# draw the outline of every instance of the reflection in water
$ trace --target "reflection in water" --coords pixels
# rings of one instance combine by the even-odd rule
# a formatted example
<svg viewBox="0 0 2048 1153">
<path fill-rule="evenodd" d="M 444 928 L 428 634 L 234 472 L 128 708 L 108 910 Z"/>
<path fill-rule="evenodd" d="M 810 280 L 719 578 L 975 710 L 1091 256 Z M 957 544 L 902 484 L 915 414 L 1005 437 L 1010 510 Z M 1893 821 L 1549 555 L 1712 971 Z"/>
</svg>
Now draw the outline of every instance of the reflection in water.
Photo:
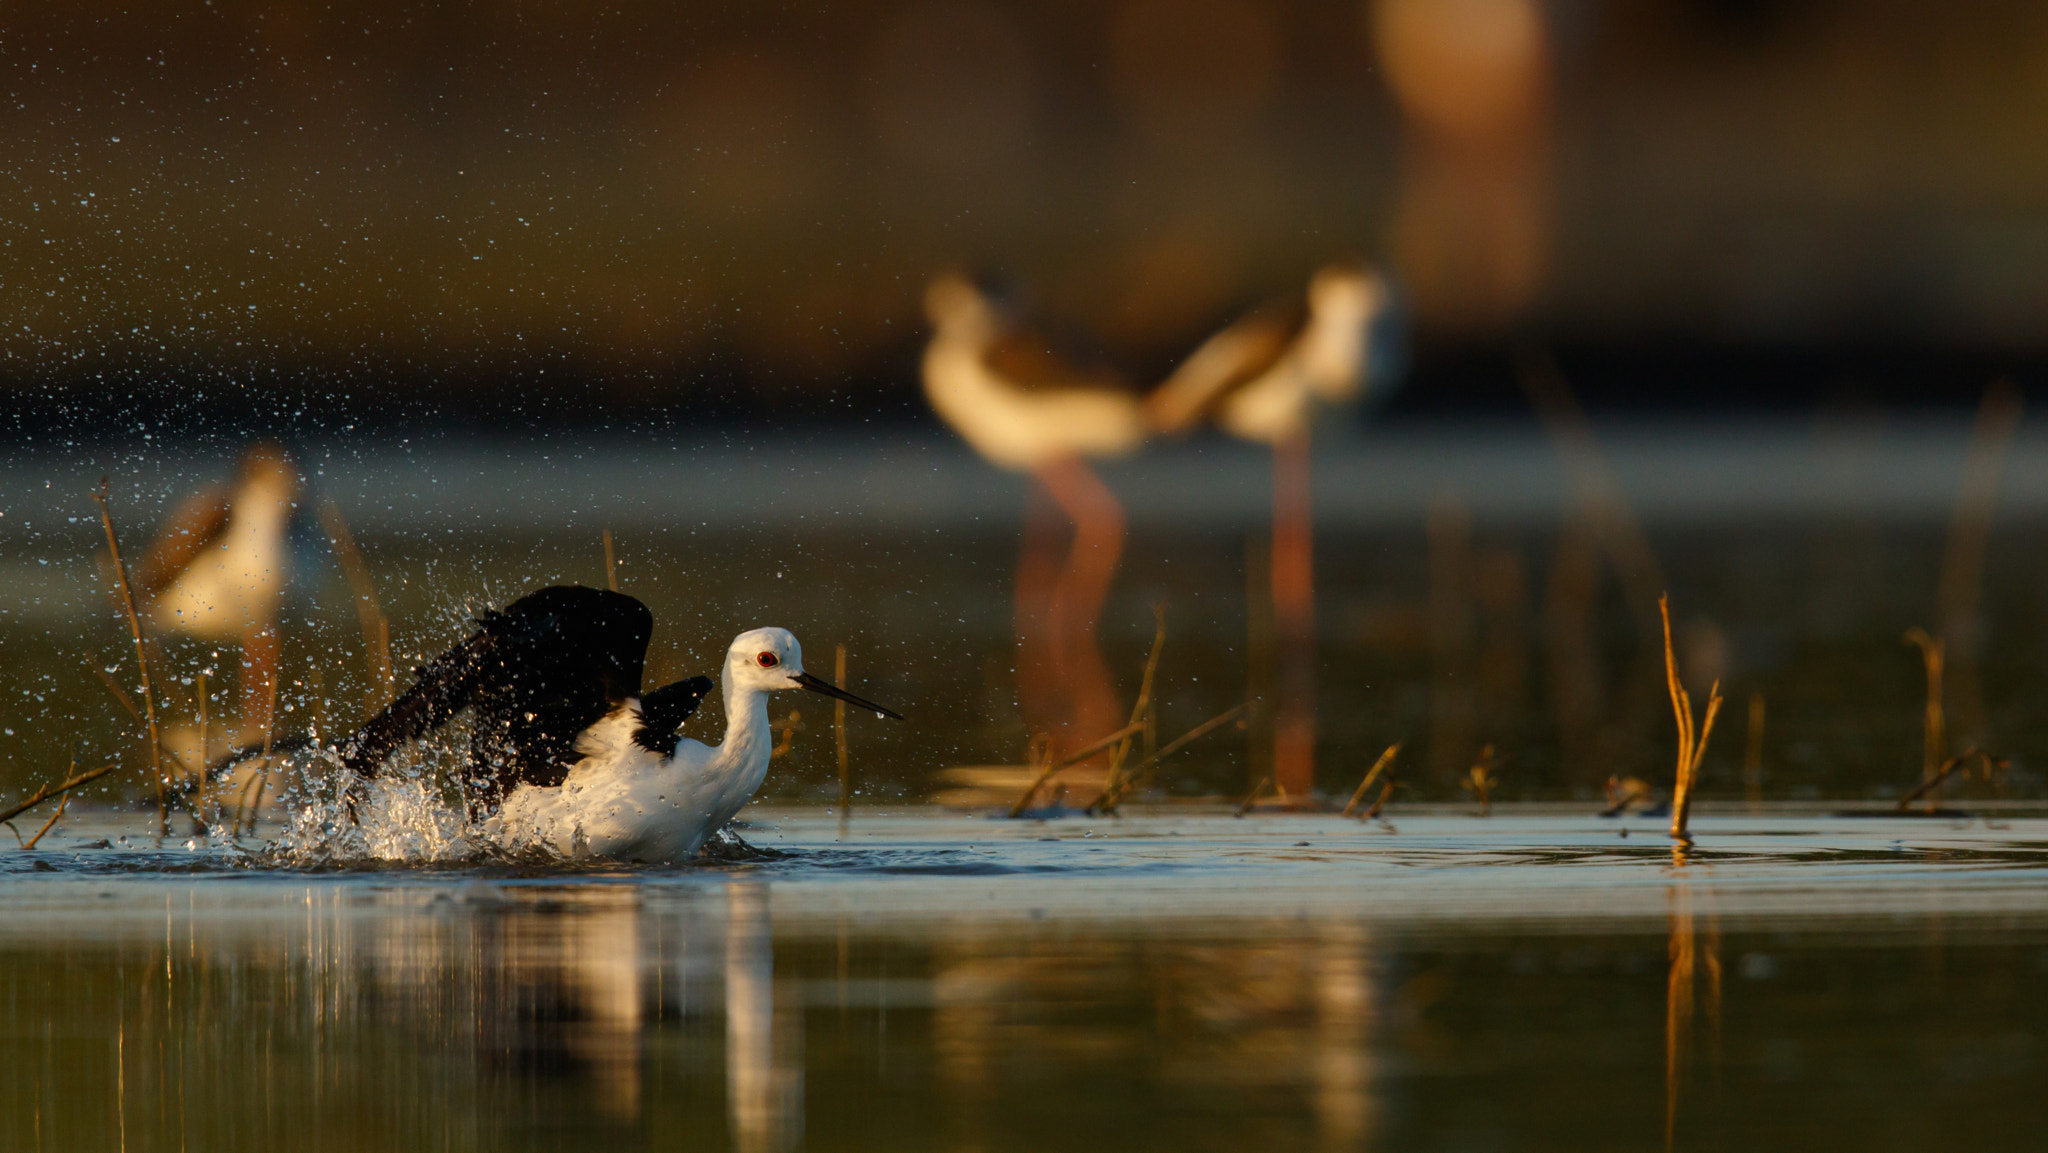
<svg viewBox="0 0 2048 1153">
<path fill-rule="evenodd" d="M 772 1153 L 795 1145 L 803 1133 L 803 1027 L 800 989 L 784 989 L 779 1013 L 767 885 L 742 881 L 729 887 L 725 954 L 727 1092 L 736 1148 L 742 1153 Z"/>
<path fill-rule="evenodd" d="M 1864 930 L 1731 921 L 1728 955 L 1742 958 L 1723 1013 L 1719 911 L 1737 917 L 1724 862 L 1667 882 L 1655 919 L 1536 928 L 1502 917 L 1428 923 L 1362 916 L 977 916 L 965 896 L 949 920 L 889 921 L 856 902 L 806 914 L 803 883 L 753 872 L 547 881 L 148 879 L 21 882 L 0 926 L 0 1149 L 386 1150 L 617 1149 L 780 1151 L 803 1146 L 900 1151 L 1511 1148 L 1640 1148 L 1661 1128 L 1681 1148 L 1809 1149 L 1814 1132 L 1845 1148 L 2024 1147 L 2048 1120 L 2036 1093 L 2048 1007 L 2036 993 L 2048 963 L 2048 921 L 1949 913 L 1931 926 L 1894 919 Z M 1938 942 L 1946 981 L 1930 980 L 1927 949 Z"/>
<path fill-rule="evenodd" d="M 1665 1149 L 1673 1148 L 1683 1082 L 1694 1044 L 1694 1022 L 1697 1003 L 1696 984 L 1700 968 L 1707 974 L 1707 1016 L 1716 1051 L 1720 1045 L 1722 991 L 1719 930 L 1710 913 L 1707 919 L 1707 938 L 1703 946 L 1695 925 L 1692 887 L 1682 884 L 1670 887 L 1669 970 L 1667 984 L 1665 1030 Z"/>
</svg>

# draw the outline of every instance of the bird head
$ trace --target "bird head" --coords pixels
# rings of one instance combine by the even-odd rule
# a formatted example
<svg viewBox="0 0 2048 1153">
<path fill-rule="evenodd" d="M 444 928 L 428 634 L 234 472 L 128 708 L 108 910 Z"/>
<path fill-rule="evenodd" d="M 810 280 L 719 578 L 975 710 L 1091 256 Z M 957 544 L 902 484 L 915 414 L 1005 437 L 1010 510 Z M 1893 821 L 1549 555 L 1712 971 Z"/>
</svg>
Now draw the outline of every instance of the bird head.
<svg viewBox="0 0 2048 1153">
<path fill-rule="evenodd" d="M 851 694 L 804 671 L 800 644 L 790 632 L 782 628 L 768 627 L 749 631 L 736 638 L 728 652 L 726 674 L 730 684 L 770 691 L 803 689 L 845 701 L 859 708 L 901 720 L 900 714 Z"/>
</svg>

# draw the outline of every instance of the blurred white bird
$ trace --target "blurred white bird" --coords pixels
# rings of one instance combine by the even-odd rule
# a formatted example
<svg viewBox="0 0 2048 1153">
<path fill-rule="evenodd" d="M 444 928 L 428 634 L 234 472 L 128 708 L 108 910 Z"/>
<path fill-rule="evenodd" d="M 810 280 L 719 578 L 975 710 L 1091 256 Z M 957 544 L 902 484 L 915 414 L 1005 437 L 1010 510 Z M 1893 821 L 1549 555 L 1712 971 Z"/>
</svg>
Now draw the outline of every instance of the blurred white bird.
<svg viewBox="0 0 2048 1153">
<path fill-rule="evenodd" d="M 243 456 L 238 481 L 194 493 L 167 519 L 140 565 L 137 580 L 150 621 L 158 630 L 185 634 L 209 641 L 239 640 L 241 648 L 240 715 L 245 738 L 263 732 L 267 726 L 280 653 L 279 612 L 289 575 L 288 532 L 300 483 L 296 470 L 281 446 L 266 442 L 252 446 Z"/>
<path fill-rule="evenodd" d="M 1332 265 L 1315 272 L 1304 293 L 1267 304 L 1219 331 L 1199 345 L 1144 402 L 1149 425 L 1166 434 L 1186 433 L 1207 419 L 1234 436 L 1270 446 L 1274 453 L 1274 511 L 1270 560 L 1275 640 L 1280 664 L 1274 711 L 1273 779 L 1288 797 L 1306 797 L 1314 788 L 1316 632 L 1314 614 L 1309 429 L 1319 410 L 1359 402 L 1376 382 L 1384 389 L 1390 380 L 1396 312 L 1388 285 L 1374 272 L 1358 266 Z"/>
</svg>

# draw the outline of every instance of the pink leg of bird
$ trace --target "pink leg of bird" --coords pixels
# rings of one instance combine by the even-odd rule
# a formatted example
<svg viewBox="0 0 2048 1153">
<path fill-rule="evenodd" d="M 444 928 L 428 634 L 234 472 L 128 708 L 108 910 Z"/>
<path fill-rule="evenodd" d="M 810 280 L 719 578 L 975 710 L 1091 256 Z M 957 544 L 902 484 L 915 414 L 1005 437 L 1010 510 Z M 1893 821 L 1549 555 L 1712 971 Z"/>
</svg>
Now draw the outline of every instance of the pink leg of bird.
<svg viewBox="0 0 2048 1153">
<path fill-rule="evenodd" d="M 1315 703 L 1316 632 L 1314 610 L 1309 438 L 1305 430 L 1276 444 L 1274 463 L 1274 513 L 1271 557 L 1275 639 L 1279 656 L 1274 717 L 1274 781 L 1290 798 L 1305 798 L 1314 788 L 1316 726 Z"/>
<path fill-rule="evenodd" d="M 1020 711 L 1032 742 L 1065 729 L 1068 712 L 1061 683 L 1059 643 L 1052 630 L 1052 616 L 1068 533 L 1067 520 L 1041 486 L 1035 486 L 1029 496 L 1015 586 L 1014 627 L 1017 647 L 1015 673 Z"/>
<path fill-rule="evenodd" d="M 1119 502 L 1084 462 L 1070 457 L 1036 469 L 1036 477 L 1075 524 L 1074 540 L 1052 602 L 1050 623 L 1059 658 L 1055 664 L 1069 703 L 1067 730 L 1054 738 L 1068 749 L 1088 743 L 1120 728 L 1126 720 L 1098 645 L 1098 622 L 1119 562 L 1125 536 L 1125 519 Z"/>
</svg>

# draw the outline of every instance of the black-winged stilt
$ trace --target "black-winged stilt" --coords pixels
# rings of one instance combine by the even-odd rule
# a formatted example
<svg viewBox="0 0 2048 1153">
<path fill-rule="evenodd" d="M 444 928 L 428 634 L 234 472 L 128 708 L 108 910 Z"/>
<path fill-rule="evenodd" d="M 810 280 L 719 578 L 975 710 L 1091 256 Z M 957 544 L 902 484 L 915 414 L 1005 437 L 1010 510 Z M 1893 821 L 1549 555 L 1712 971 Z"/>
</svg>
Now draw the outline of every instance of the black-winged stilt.
<svg viewBox="0 0 2048 1153">
<path fill-rule="evenodd" d="M 418 670 L 416 683 L 343 744 L 340 759 L 361 777 L 375 777 L 392 751 L 471 710 L 470 802 L 473 817 L 492 811 L 501 842 L 514 848 L 537 844 L 571 856 L 650 861 L 685 860 L 750 800 L 766 774 L 774 741 L 768 717 L 768 693 L 805 688 L 897 720 L 901 716 L 805 672 L 797 638 L 779 627 L 743 632 L 729 647 L 722 678 L 728 726 L 724 742 L 714 747 L 676 735 L 713 683 L 697 676 L 642 694 L 641 681 L 653 617 L 640 601 L 624 594 L 579 586 L 556 586 L 539 591 L 479 617 L 474 635 Z"/>
<path fill-rule="evenodd" d="M 1305 797 L 1314 789 L 1314 662 L 1315 646 L 1309 429 L 1318 406 L 1343 405 L 1361 398 L 1387 353 L 1385 327 L 1393 322 L 1392 293 L 1377 274 L 1356 266 L 1332 265 L 1315 272 L 1305 293 L 1261 307 L 1206 339 L 1145 401 L 1151 424 L 1164 433 L 1184 432 L 1207 418 L 1235 436 L 1270 446 L 1274 453 L 1274 510 L 1271 565 L 1274 628 L 1281 667 L 1274 712 L 1274 780 L 1289 797 Z"/>
<path fill-rule="evenodd" d="M 242 739 L 254 740 L 267 729 L 280 650 L 279 611 L 289 574 L 287 537 L 300 477 L 281 446 L 261 442 L 244 453 L 237 482 L 203 490 L 185 501 L 165 522 L 138 569 L 137 585 L 147 602 L 146 612 L 155 628 L 212 641 L 239 640 L 242 652 L 240 686 Z"/>
<path fill-rule="evenodd" d="M 1099 617 L 1120 558 L 1126 528 L 1121 506 L 1084 459 L 1126 455 L 1140 448 L 1148 433 L 1138 394 L 1129 384 L 1111 372 L 1081 368 L 1056 354 L 1042 336 L 1022 328 L 1006 310 L 965 277 L 945 274 L 928 286 L 924 305 L 934 331 L 921 365 L 926 394 L 934 410 L 986 459 L 1003 468 L 1027 472 L 1073 524 L 1073 539 L 1061 559 L 1056 525 L 1028 522 L 1016 586 L 1019 698 L 1027 724 L 1050 739 L 1053 755 L 1084 745 L 1125 723 L 1096 635 Z"/>
</svg>

